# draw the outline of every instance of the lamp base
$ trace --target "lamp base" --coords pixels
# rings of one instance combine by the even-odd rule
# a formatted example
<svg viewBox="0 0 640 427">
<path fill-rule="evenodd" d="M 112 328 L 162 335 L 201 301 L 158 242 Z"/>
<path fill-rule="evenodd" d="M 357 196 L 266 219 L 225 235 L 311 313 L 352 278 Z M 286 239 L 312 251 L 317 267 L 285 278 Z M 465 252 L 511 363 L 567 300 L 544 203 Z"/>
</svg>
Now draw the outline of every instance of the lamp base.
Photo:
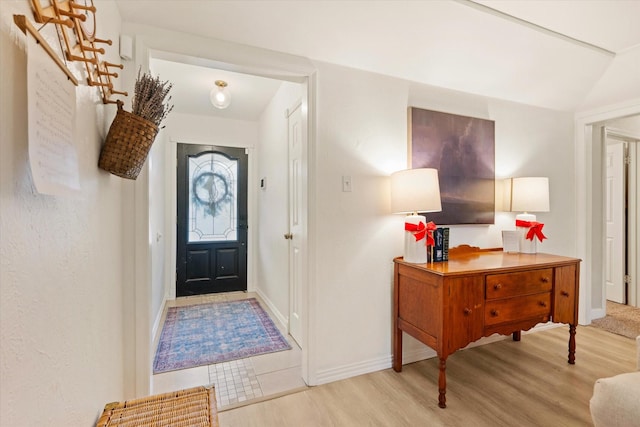
<svg viewBox="0 0 640 427">
<path fill-rule="evenodd" d="M 418 241 L 416 239 L 413 233 L 409 231 L 405 231 L 404 257 L 403 258 L 405 262 L 418 264 L 427 263 L 427 254 L 426 237 Z M 421 222 L 426 225 L 426 217 L 419 215 L 410 215 L 405 218 L 405 223 L 409 223 L 417 225 Z"/>
<path fill-rule="evenodd" d="M 532 240 L 528 240 L 526 236 L 529 230 L 529 227 L 516 227 L 519 239 L 519 253 L 533 254 L 537 253 L 537 244 L 535 236 Z M 520 220 L 524 221 L 535 222 L 536 220 L 536 216 L 532 214 L 525 213 L 516 215 L 516 220 Z"/>
</svg>

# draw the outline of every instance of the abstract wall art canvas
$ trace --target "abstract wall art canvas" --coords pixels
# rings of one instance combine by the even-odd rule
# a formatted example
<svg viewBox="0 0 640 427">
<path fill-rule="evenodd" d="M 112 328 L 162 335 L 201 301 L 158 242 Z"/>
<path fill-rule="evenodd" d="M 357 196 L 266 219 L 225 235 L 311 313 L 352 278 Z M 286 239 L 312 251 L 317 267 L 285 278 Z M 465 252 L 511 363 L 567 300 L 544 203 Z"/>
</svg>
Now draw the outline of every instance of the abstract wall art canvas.
<svg viewBox="0 0 640 427">
<path fill-rule="evenodd" d="M 428 220 L 440 225 L 471 224 L 493 224 L 495 215 L 495 121 L 409 107 L 408 113 L 409 129 L 409 164 L 411 168 L 438 168 L 442 206 L 442 212 L 424 214 Z"/>
</svg>

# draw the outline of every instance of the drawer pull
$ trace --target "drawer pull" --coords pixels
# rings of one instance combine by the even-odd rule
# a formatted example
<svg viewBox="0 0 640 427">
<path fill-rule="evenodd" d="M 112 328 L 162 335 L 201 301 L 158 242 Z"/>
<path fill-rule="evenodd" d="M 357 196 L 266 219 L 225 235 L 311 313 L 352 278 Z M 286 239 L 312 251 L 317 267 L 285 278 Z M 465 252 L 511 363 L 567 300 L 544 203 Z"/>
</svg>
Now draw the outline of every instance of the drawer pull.
<svg viewBox="0 0 640 427">
<path fill-rule="evenodd" d="M 543 283 L 547 283 L 549 282 L 549 278 L 545 276 L 546 277 L 542 277 L 541 280 Z"/>
<path fill-rule="evenodd" d="M 564 290 L 563 289 L 560 293 L 561 295 L 565 297 L 569 297 L 569 292 Z"/>
<path fill-rule="evenodd" d="M 471 314 L 472 310 L 468 308 L 464 308 L 463 312 L 465 316 L 467 316 Z"/>
<path fill-rule="evenodd" d="M 502 284 L 500 283 L 495 284 L 493 287 L 495 290 L 500 290 L 502 288 Z"/>
<path fill-rule="evenodd" d="M 490 312 L 491 316 L 496 317 L 499 315 L 499 311 L 495 309 L 492 309 Z"/>
<path fill-rule="evenodd" d="M 539 301 L 539 305 L 543 307 L 546 307 L 547 305 L 548 304 L 544 301 Z"/>
</svg>

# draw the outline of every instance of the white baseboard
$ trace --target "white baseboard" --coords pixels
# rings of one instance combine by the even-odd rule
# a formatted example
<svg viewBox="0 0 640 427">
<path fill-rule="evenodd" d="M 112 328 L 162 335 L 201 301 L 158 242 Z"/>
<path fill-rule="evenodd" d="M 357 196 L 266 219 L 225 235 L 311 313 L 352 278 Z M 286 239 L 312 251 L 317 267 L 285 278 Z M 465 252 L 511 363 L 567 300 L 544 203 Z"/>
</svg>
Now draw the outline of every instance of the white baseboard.
<svg viewBox="0 0 640 427">
<path fill-rule="evenodd" d="M 317 381 L 317 385 L 324 384 L 356 376 L 391 368 L 392 366 L 392 354 L 379 358 L 318 371 L 316 377 Z M 436 351 L 430 348 L 425 345 L 424 348 L 414 349 L 403 352 L 403 365 L 429 359 L 437 356 Z M 495 334 L 488 337 L 484 337 L 468 345 L 465 349 L 472 348 L 512 338 L 508 336 Z M 540 324 L 528 331 L 522 331 L 523 334 L 533 333 L 566 325 L 548 322 L 550 323 Z"/>
<path fill-rule="evenodd" d="M 162 319 L 167 306 L 168 299 L 166 295 L 165 296 L 162 303 L 160 306 L 161 308 L 156 315 L 153 325 L 152 330 L 151 343 L 154 344 L 155 342 L 155 338 L 158 337 L 158 331 L 161 326 Z M 155 348 L 151 350 L 155 352 Z"/>
<path fill-rule="evenodd" d="M 277 321 L 288 330 L 288 316 L 283 315 L 276 307 L 268 297 L 258 288 L 253 291 L 259 295 L 262 300 L 267 306 L 273 316 L 275 316 Z"/>
<path fill-rule="evenodd" d="M 377 359 L 372 359 L 356 363 L 344 365 L 339 367 L 318 371 L 316 377 L 317 383 L 315 384 L 319 385 L 336 381 L 352 377 L 382 370 L 387 369 L 391 367 L 392 359 L 391 355 Z"/>
<path fill-rule="evenodd" d="M 606 309 L 602 308 L 600 309 L 591 309 L 590 314 L 590 318 L 588 324 L 590 324 L 592 320 L 602 318 L 606 316 Z"/>
</svg>

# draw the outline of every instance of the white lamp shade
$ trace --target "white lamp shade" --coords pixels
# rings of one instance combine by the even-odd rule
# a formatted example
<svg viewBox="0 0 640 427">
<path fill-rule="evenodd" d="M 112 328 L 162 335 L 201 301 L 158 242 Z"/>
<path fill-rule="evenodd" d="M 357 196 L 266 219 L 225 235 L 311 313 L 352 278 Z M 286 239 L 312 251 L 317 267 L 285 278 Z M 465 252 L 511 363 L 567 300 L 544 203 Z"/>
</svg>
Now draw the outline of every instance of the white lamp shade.
<svg viewBox="0 0 640 427">
<path fill-rule="evenodd" d="M 505 212 L 511 212 L 511 194 L 512 178 L 507 178 L 505 179 L 496 179 L 495 184 L 496 184 L 495 188 L 496 194 L 495 200 L 496 206 L 496 211 Z"/>
<path fill-rule="evenodd" d="M 438 212 L 442 210 L 441 205 L 440 190 L 437 169 L 427 168 L 420 168 L 418 169 L 409 169 L 396 172 L 391 175 L 391 212 L 396 213 L 429 212 Z"/>
<path fill-rule="evenodd" d="M 549 183 L 547 177 L 522 177 L 518 178 L 513 178 L 511 184 L 511 211 L 520 212 L 547 212 L 550 210 L 549 203 Z"/>
</svg>

